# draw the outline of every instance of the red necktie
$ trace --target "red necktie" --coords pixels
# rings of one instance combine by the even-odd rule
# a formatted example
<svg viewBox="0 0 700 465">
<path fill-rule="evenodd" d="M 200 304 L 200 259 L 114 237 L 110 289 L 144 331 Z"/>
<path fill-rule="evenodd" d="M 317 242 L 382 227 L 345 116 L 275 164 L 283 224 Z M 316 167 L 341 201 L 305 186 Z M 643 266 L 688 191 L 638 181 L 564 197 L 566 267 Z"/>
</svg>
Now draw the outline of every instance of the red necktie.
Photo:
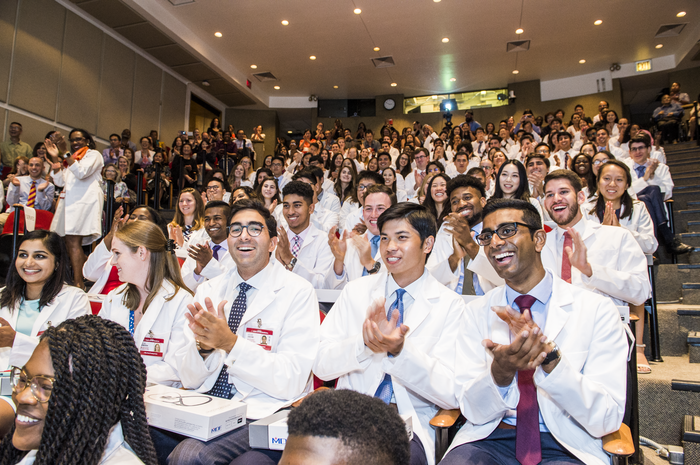
<svg viewBox="0 0 700 465">
<path fill-rule="evenodd" d="M 566 282 L 571 283 L 571 264 L 568 255 L 566 251 L 566 247 L 573 249 L 573 245 L 571 236 L 567 230 L 564 234 L 564 242 L 562 252 L 562 260 L 561 279 L 565 280 Z"/>
<path fill-rule="evenodd" d="M 28 198 L 26 206 L 29 207 L 33 208 L 35 205 L 37 191 L 36 186 L 36 182 L 34 181 L 33 180 L 29 191 Z"/>
<path fill-rule="evenodd" d="M 539 411 L 536 390 L 533 381 L 534 370 L 523 370 L 517 372 L 517 379 L 520 396 L 516 412 L 516 459 L 523 465 L 535 465 L 541 462 L 541 449 L 539 425 Z M 514 299 L 521 313 L 525 310 L 529 310 L 536 300 L 532 295 L 522 295 Z"/>
</svg>

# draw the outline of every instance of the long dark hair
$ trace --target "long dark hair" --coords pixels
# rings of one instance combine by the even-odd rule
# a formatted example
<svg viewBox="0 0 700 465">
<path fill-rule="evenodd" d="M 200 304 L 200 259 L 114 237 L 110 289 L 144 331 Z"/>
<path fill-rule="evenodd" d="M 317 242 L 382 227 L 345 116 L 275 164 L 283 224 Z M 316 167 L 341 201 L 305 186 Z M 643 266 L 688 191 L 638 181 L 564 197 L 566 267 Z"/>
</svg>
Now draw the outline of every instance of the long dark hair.
<svg viewBox="0 0 700 465">
<path fill-rule="evenodd" d="M 260 184 L 258 181 L 259 176 L 261 172 L 262 172 L 266 173 L 268 178 L 274 178 L 274 176 L 272 172 L 269 168 L 264 167 L 260 167 L 256 172 L 255 176 L 255 180 L 253 184 L 253 188 L 256 192 L 258 189 Z"/>
<path fill-rule="evenodd" d="M 334 184 L 334 191 L 340 200 L 341 204 L 345 202 L 348 197 L 352 197 L 354 192 L 356 198 L 357 182 L 357 174 L 354 163 L 346 166 L 341 166 L 338 175 Z M 340 176 L 344 168 L 349 168 L 351 175 L 351 180 L 347 188 L 343 192 Z M 353 199 L 354 202 L 357 199 Z"/>
<path fill-rule="evenodd" d="M 93 465 L 100 462 L 109 439 L 110 431 L 117 422 L 121 422 L 124 438 L 136 455 L 146 464 L 157 465 L 156 454 L 149 433 L 143 397 L 146 384 L 146 371 L 144 363 L 130 333 L 119 324 L 93 315 L 87 315 L 74 319 L 67 320 L 55 327 L 49 327 L 40 339 L 47 342 L 55 375 L 41 442 L 37 451 L 35 465 L 64 463 Z M 0 445 L 0 462 L 4 464 L 17 464 L 28 452 L 15 449 L 12 443 L 13 430 L 7 434 Z"/>
<path fill-rule="evenodd" d="M 588 160 L 589 166 L 589 171 L 582 177 L 585 178 L 587 187 L 588 187 L 589 193 L 596 190 L 592 187 L 596 185 L 596 178 L 593 172 L 592 158 L 588 155 L 580 152 L 572 158 L 572 164 L 573 170 L 577 175 L 576 168 L 576 160 L 580 157 L 584 157 Z"/>
<path fill-rule="evenodd" d="M 406 151 L 400 154 L 395 163 L 396 171 L 404 177 L 408 176 L 412 171 L 411 162 L 412 164 L 412 159 L 411 154 Z M 408 161 L 407 165 L 403 168 L 400 167 L 399 162 L 402 155 L 406 155 L 408 157 Z"/>
<path fill-rule="evenodd" d="M 25 242 L 32 240 L 39 240 L 55 258 L 56 267 L 53 273 L 42 289 L 39 305 L 40 309 L 51 303 L 60 292 L 65 284 L 73 285 L 73 276 L 71 270 L 69 257 L 63 240 L 58 234 L 44 230 L 36 230 L 26 234 L 20 244 L 20 249 Z M 17 271 L 16 260 L 10 267 L 6 280 L 6 286 L 0 297 L 0 307 L 7 308 L 12 312 L 18 307 L 25 296 L 26 284 Z"/>
<path fill-rule="evenodd" d="M 513 195 L 513 198 L 521 200 L 529 201 L 530 197 L 527 173 L 523 164 L 519 160 L 511 159 L 505 161 L 500 167 L 496 176 L 495 190 L 492 198 L 505 198 L 500 184 L 500 176 L 505 166 L 512 164 L 517 167 L 519 176 L 519 184 L 518 188 Z"/>
<path fill-rule="evenodd" d="M 633 200 L 626 188 L 620 199 L 622 209 L 619 219 L 623 219 L 629 217 L 631 218 L 633 210 Z M 631 174 L 628 166 L 624 162 L 613 159 L 600 166 L 598 180 L 602 177 L 602 172 L 607 165 L 620 167 L 625 172 L 627 183 L 627 188 L 631 187 L 632 179 Z M 595 214 L 599 219 L 602 224 L 605 212 L 605 205 L 606 201 L 599 191 L 597 191 L 597 199 L 594 207 L 590 212 L 590 214 Z"/>
<path fill-rule="evenodd" d="M 443 173 L 437 173 L 431 177 L 426 186 L 425 191 L 425 199 L 422 204 L 428 209 L 436 219 L 438 227 L 439 228 L 445 217 L 450 213 L 451 209 L 449 202 L 449 198 L 447 196 L 443 204 L 442 212 L 438 215 L 437 211 L 437 207 L 432 197 L 431 191 L 433 182 L 438 178 L 442 178 L 446 184 L 450 182 L 450 177 Z"/>
</svg>

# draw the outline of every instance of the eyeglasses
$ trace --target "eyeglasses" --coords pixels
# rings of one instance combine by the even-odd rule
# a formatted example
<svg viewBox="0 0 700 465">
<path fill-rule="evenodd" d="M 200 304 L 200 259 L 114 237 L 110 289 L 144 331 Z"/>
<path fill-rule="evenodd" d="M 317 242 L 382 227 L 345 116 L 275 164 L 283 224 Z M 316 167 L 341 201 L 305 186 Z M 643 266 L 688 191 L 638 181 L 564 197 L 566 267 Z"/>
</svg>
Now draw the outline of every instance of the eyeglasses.
<svg viewBox="0 0 700 465">
<path fill-rule="evenodd" d="M 610 160 L 606 159 L 602 159 L 604 160 L 597 160 L 593 161 L 593 165 L 596 166 L 607 163 Z"/>
<path fill-rule="evenodd" d="M 228 227 L 230 237 L 237 237 L 241 236 L 244 229 L 246 229 L 248 233 L 251 237 L 259 237 L 265 227 L 259 223 L 250 223 L 247 225 L 242 225 L 238 223 L 234 223 Z"/>
<path fill-rule="evenodd" d="M 371 184 L 369 185 L 359 184 L 357 188 L 359 191 L 363 191 L 368 188 L 375 184 Z"/>
<path fill-rule="evenodd" d="M 83 137 L 77 137 L 70 139 L 71 144 L 72 143 L 79 142 L 85 140 L 85 138 Z"/>
<path fill-rule="evenodd" d="M 35 399 L 41 403 L 45 403 L 49 401 L 53 389 L 53 385 L 55 378 L 42 375 L 36 375 L 29 381 L 30 391 Z M 18 395 L 24 391 L 27 386 L 28 376 L 24 368 L 12 367 L 10 377 L 11 386 L 13 390 L 14 394 Z"/>
<path fill-rule="evenodd" d="M 518 222 L 504 223 L 495 230 L 497 231 L 483 230 L 481 234 L 475 236 L 477 243 L 481 246 L 488 246 L 493 238 L 494 233 L 502 240 L 512 237 L 518 232 L 518 226 L 522 226 L 531 229 L 535 229 L 526 224 Z"/>
<path fill-rule="evenodd" d="M 212 191 L 221 189 L 219 185 L 215 185 L 213 186 L 207 186 L 206 189 L 208 191 Z"/>
</svg>

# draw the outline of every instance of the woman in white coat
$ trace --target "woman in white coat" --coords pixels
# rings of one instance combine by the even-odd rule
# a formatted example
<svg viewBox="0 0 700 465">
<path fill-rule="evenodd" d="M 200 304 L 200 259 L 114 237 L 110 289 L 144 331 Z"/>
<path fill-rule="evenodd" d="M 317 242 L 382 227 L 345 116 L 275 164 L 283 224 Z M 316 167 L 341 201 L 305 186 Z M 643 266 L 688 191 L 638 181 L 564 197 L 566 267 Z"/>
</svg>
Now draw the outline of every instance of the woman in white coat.
<svg viewBox="0 0 700 465">
<path fill-rule="evenodd" d="M 137 221 L 126 225 L 117 231 L 112 241 L 113 263 L 116 267 L 120 278 L 125 284 L 110 292 L 105 299 L 99 316 L 119 323 L 131 333 L 147 368 L 148 381 L 177 387 L 181 386 L 174 358 L 175 350 L 184 342 L 185 314 L 187 307 L 192 301 L 193 295 L 183 282 L 172 242 L 166 239 L 160 228 L 146 221 Z"/>
<path fill-rule="evenodd" d="M 140 464 L 157 465 L 157 458 L 149 433 L 143 397 L 146 384 L 145 369 L 129 334 L 119 325 L 92 315 L 86 315 L 48 329 L 31 357 L 23 367 L 13 367 L 10 379 L 18 412 L 15 427 L 11 437 L 0 444 L 0 464 L 38 465 L 64 463 L 68 464 L 135 465 Z"/>
<path fill-rule="evenodd" d="M 13 366 L 24 366 L 39 342 L 39 336 L 49 327 L 58 325 L 64 320 L 78 317 L 89 312 L 88 296 L 80 289 L 71 285 L 69 260 L 63 241 L 56 233 L 43 230 L 37 230 L 26 234 L 20 244 L 14 264 L 10 268 L 5 286 L 0 292 L 0 371 L 8 370 Z M 0 397 L 0 437 L 6 433 L 14 420 L 14 405 L 8 397 Z"/>
<path fill-rule="evenodd" d="M 599 170 L 597 181 L 597 192 L 590 202 L 583 206 L 583 211 L 589 219 L 605 225 L 624 228 L 630 231 L 645 254 L 653 254 L 659 245 L 654 233 L 654 226 L 645 204 L 632 198 L 628 191 L 632 181 L 630 170 L 626 164 L 617 160 L 608 160 Z M 647 374 L 652 372 L 644 353 L 645 346 L 643 342 L 644 326 L 644 305 L 630 305 L 631 312 L 640 318 L 635 324 L 635 337 L 637 341 L 637 369 L 639 374 Z"/>
<path fill-rule="evenodd" d="M 62 135 L 57 130 L 45 142 L 46 148 L 54 163 L 51 175 L 56 186 L 64 188 L 59 199 L 50 229 L 56 232 L 65 239 L 73 271 L 75 285 L 84 289 L 82 267 L 86 260 L 82 247 L 96 241 L 102 234 L 102 215 L 104 200 L 101 187 L 102 179 L 101 173 L 104 165 L 102 154 L 96 150 L 93 138 L 86 130 L 74 129 L 69 133 L 70 152 Z M 62 162 L 66 164 L 65 169 Z"/>
</svg>

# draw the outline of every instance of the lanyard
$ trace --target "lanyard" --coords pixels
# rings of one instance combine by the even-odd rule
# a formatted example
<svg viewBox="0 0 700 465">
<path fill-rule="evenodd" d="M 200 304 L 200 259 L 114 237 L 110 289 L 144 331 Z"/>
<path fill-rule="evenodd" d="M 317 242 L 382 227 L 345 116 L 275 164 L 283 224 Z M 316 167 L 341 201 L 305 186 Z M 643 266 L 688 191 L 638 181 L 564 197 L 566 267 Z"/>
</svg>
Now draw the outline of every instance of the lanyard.
<svg viewBox="0 0 700 465">
<path fill-rule="evenodd" d="M 134 311 L 132 310 L 130 310 L 129 321 L 129 331 L 133 337 L 134 334 Z"/>
</svg>

